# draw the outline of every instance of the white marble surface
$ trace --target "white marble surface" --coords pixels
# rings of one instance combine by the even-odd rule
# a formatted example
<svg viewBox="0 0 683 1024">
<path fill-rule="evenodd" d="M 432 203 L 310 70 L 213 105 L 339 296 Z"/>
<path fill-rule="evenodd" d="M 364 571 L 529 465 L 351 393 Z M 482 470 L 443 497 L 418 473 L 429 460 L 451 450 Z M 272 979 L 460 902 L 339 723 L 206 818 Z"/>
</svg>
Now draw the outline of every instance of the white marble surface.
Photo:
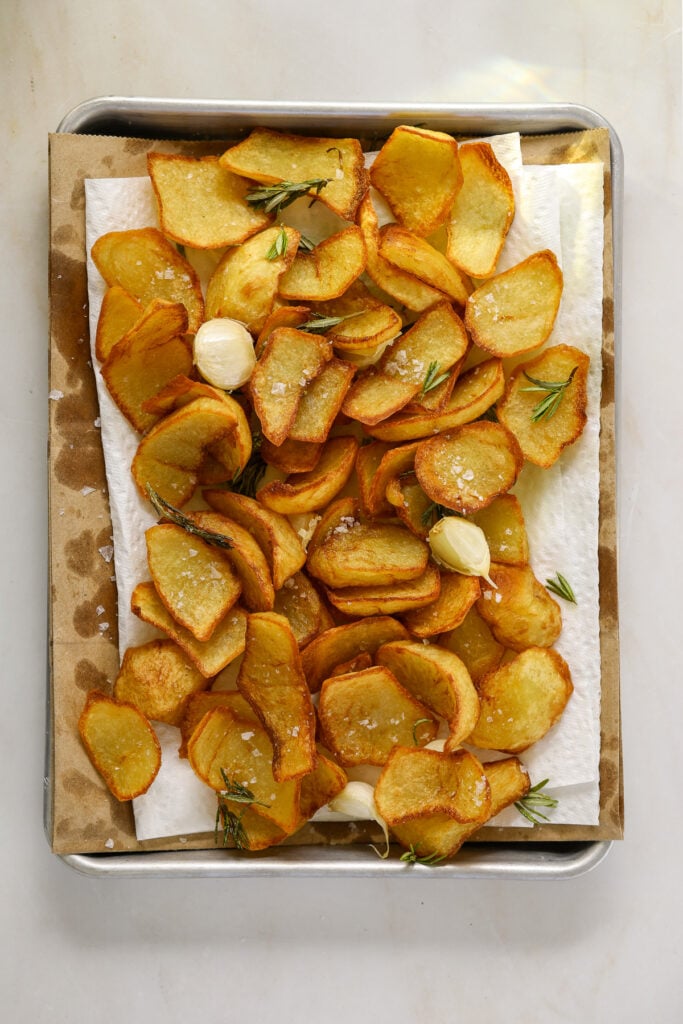
<svg viewBox="0 0 683 1024">
<path fill-rule="evenodd" d="M 0 283 L 5 369 L 0 378 L 2 438 L 2 640 L 4 712 L 0 719 L 2 818 L 0 878 L 5 923 L 0 940 L 0 1001 L 14 1022 L 141 1021 L 298 1021 L 314 1014 L 327 1022 L 364 1021 L 550 1024 L 557 1022 L 672 1022 L 682 1019 L 683 889 L 679 870 L 683 832 L 678 783 L 683 774 L 680 735 L 680 544 L 675 530 L 683 501 L 680 453 L 683 431 L 681 315 L 683 204 L 681 182 L 681 17 L 677 0 L 623 0 L 457 4 L 453 0 L 321 3 L 224 0 L 101 3 L 97 0 L 2 0 L 0 4 L 3 270 Z M 250 99 L 432 101 L 573 101 L 595 108 L 614 123 L 626 157 L 623 341 L 620 372 L 620 576 L 623 714 L 626 769 L 626 840 L 591 874 L 559 884 L 421 880 L 97 880 L 78 875 L 49 853 L 41 826 L 46 614 L 47 133 L 75 103 L 104 94 Z"/>
</svg>

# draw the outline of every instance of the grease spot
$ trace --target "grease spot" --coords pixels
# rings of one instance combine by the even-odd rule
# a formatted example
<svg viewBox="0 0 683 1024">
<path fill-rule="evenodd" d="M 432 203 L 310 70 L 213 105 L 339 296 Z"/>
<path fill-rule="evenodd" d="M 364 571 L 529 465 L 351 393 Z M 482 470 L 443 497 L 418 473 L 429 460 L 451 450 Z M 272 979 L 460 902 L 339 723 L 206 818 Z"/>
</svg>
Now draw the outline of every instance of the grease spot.
<svg viewBox="0 0 683 1024">
<path fill-rule="evenodd" d="M 61 226 L 54 231 L 52 235 L 52 241 L 54 245 L 62 245 L 73 241 L 77 241 L 78 236 L 76 231 L 72 225 L 67 224 Z"/>
<path fill-rule="evenodd" d="M 64 552 L 68 568 L 79 576 L 86 577 L 90 575 L 95 564 L 95 545 L 92 530 L 85 530 L 80 535 L 69 540 L 64 547 Z"/>
<path fill-rule="evenodd" d="M 111 692 L 111 684 L 106 674 L 99 669 L 95 664 L 88 659 L 81 659 L 76 663 L 74 677 L 75 685 L 81 690 L 85 692 L 96 689 L 108 694 Z"/>
<path fill-rule="evenodd" d="M 117 643 L 116 611 L 115 604 L 115 589 L 109 580 L 99 586 L 92 596 L 78 604 L 74 610 L 73 619 L 73 626 L 78 635 L 86 639 L 99 635 L 110 641 Z M 104 607 L 104 612 L 98 612 L 98 607 Z M 101 628 L 106 622 L 106 628 Z"/>
</svg>

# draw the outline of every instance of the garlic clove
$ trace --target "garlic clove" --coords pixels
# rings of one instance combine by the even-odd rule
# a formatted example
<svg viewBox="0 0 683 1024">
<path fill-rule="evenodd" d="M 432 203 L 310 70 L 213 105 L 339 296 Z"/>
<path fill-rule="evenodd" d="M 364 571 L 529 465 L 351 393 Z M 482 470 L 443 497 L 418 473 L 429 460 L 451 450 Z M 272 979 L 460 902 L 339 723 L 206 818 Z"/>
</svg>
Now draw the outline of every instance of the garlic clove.
<svg viewBox="0 0 683 1024">
<path fill-rule="evenodd" d="M 495 589 L 495 584 L 490 578 L 490 552 L 484 533 L 479 526 L 465 519 L 455 516 L 446 516 L 439 520 L 430 531 L 428 540 L 433 557 L 438 564 L 447 570 L 459 572 L 466 575 L 483 577 Z"/>
<path fill-rule="evenodd" d="M 353 820 L 375 820 L 383 830 L 387 847 L 384 857 L 388 856 L 389 848 L 389 837 L 387 825 L 376 809 L 374 798 L 374 787 L 367 783 L 353 780 L 348 782 L 345 787 L 328 805 L 331 810 L 343 814 Z"/>
<path fill-rule="evenodd" d="M 194 362 L 203 378 L 211 385 L 229 391 L 241 386 L 249 381 L 256 362 L 253 340 L 245 326 L 238 321 L 227 318 L 216 318 L 205 322 L 201 325 L 194 338 L 193 353 Z"/>
</svg>

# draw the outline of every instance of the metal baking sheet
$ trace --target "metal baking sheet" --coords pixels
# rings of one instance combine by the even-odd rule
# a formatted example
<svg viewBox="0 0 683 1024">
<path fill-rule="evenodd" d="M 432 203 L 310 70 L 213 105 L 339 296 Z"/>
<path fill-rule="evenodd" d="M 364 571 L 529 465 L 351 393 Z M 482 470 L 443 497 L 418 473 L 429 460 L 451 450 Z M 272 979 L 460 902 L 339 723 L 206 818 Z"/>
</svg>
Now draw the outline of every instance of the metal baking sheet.
<svg viewBox="0 0 683 1024">
<path fill-rule="evenodd" d="M 300 132 L 356 135 L 367 140 L 385 138 L 395 126 L 408 121 L 458 135 L 480 135 L 518 131 L 526 136 L 606 127 L 610 137 L 615 309 L 615 347 L 618 357 L 620 337 L 623 159 L 620 142 L 612 126 L 596 111 L 574 104 L 527 105 L 453 104 L 316 104 L 158 99 L 114 96 L 92 99 L 77 106 L 64 117 L 56 131 L 63 133 L 144 137 L 149 138 L 215 139 L 239 137 L 257 126 Z M 403 877 L 476 878 L 529 880 L 568 879 L 585 873 L 603 862 L 613 843 L 605 840 L 583 842 L 467 843 L 453 862 L 441 865 L 437 871 L 415 864 L 409 871 L 397 858 L 381 862 L 372 851 L 361 847 L 307 846 L 273 848 L 247 857 L 229 850 L 152 852 L 119 854 L 62 854 L 64 862 L 79 872 L 100 877 L 257 877 L 288 876 Z M 50 778 L 52 754 L 50 691 L 49 678 L 46 741 L 46 779 Z M 51 830 L 51 793 L 48 785 L 45 797 L 45 829 L 49 837 Z"/>
</svg>

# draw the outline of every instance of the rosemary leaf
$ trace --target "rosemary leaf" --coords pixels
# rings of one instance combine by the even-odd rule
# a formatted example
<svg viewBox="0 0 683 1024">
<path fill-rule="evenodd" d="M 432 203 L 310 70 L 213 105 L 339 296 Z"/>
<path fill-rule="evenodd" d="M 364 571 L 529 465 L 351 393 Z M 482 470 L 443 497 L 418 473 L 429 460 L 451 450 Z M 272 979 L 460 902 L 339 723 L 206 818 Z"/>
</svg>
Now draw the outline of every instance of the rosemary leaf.
<svg viewBox="0 0 683 1024">
<path fill-rule="evenodd" d="M 298 330 L 310 333 L 324 333 L 328 330 L 336 326 L 340 323 L 348 319 L 356 317 L 363 314 L 364 310 L 360 310 L 352 313 L 340 316 L 325 317 L 321 314 L 315 313 L 312 314 L 312 319 L 298 326 Z"/>
<path fill-rule="evenodd" d="M 273 212 L 277 215 L 283 209 L 300 197 L 312 190 L 316 193 L 313 197 L 313 202 L 318 197 L 322 189 L 328 184 L 331 179 L 312 179 L 302 182 L 282 181 L 273 185 L 265 185 L 247 194 L 246 201 L 251 205 L 268 213 Z"/>
<path fill-rule="evenodd" d="M 428 528 L 440 519 L 449 516 L 455 516 L 462 517 L 461 513 L 435 502 L 431 502 L 424 511 L 421 516 L 421 523 L 424 528 Z"/>
<path fill-rule="evenodd" d="M 225 535 L 199 527 L 188 517 L 164 499 L 147 482 L 146 489 L 151 503 L 159 516 L 181 527 L 194 536 L 212 545 L 226 550 L 232 548 L 232 543 Z"/>
<path fill-rule="evenodd" d="M 274 242 L 266 253 L 266 259 L 272 261 L 286 254 L 288 245 L 288 238 L 286 230 L 284 226 L 281 226 L 280 231 Z"/>
<path fill-rule="evenodd" d="M 527 794 L 519 801 L 515 802 L 514 806 L 518 811 L 522 815 L 534 825 L 551 820 L 537 808 L 542 807 L 552 809 L 557 807 L 559 802 L 558 800 L 546 794 L 541 792 L 550 780 L 546 778 L 531 788 Z"/>
<path fill-rule="evenodd" d="M 230 485 L 231 490 L 249 497 L 254 497 L 259 484 L 266 470 L 267 466 L 260 454 L 262 438 L 259 432 L 253 435 L 252 448 L 252 453 L 244 469 L 234 475 Z"/>
<path fill-rule="evenodd" d="M 578 604 L 572 588 L 564 576 L 557 571 L 555 580 L 550 578 L 546 580 L 546 586 L 548 590 L 567 601 L 576 604 Z"/>
<path fill-rule="evenodd" d="M 214 839 L 217 844 L 219 829 L 223 833 L 223 846 L 227 846 L 230 840 L 238 850 L 249 849 L 249 842 L 247 834 L 242 822 L 242 814 L 238 815 L 229 807 L 227 801 L 248 805 L 257 804 L 261 806 L 268 806 L 256 800 L 254 794 L 243 784 L 229 778 L 225 769 L 221 767 L 220 772 L 226 789 L 217 793 L 217 808 L 214 833 Z"/>
<path fill-rule="evenodd" d="M 401 855 L 400 860 L 407 863 L 412 864 L 418 863 L 427 866 L 433 866 L 439 863 L 445 859 L 445 855 L 440 856 L 435 853 L 420 857 L 415 846 L 411 844 L 410 848 Z"/>
<path fill-rule="evenodd" d="M 420 399 L 424 399 L 427 393 L 435 388 L 448 379 L 449 374 L 446 372 L 439 375 L 438 373 L 439 365 L 437 361 L 433 361 L 429 365 L 422 387 L 420 394 Z"/>
<path fill-rule="evenodd" d="M 298 245 L 298 250 L 307 253 L 309 253 L 313 251 L 315 247 L 315 243 L 305 236 L 301 234 Z"/>
<path fill-rule="evenodd" d="M 578 367 L 574 367 L 565 381 L 553 382 L 544 381 L 534 378 L 524 371 L 524 375 L 532 386 L 519 389 L 523 392 L 544 392 L 546 396 L 533 407 L 531 418 L 533 422 L 538 422 L 543 419 L 550 419 L 556 412 L 561 402 L 565 392 L 571 383 Z"/>
</svg>

